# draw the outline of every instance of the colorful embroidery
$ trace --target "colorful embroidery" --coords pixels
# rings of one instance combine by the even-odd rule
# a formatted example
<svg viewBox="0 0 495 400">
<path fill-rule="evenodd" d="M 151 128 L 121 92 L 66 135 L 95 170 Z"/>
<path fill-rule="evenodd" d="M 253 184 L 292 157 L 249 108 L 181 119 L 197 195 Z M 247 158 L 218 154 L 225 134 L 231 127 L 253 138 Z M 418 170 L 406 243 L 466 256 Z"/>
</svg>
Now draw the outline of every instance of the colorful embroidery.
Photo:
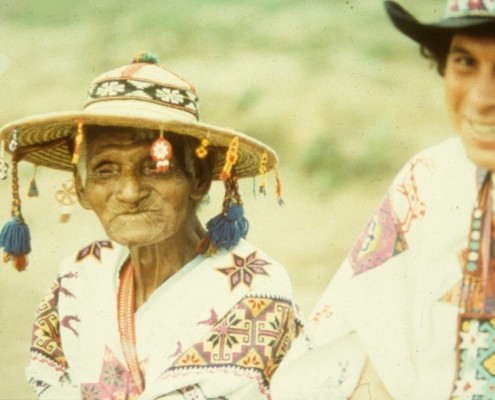
<svg viewBox="0 0 495 400">
<path fill-rule="evenodd" d="M 117 313 L 120 341 L 125 360 L 129 369 L 129 373 L 135 383 L 136 388 L 138 394 L 142 393 L 144 389 L 144 376 L 143 371 L 140 366 L 136 348 L 135 311 L 134 267 L 131 260 L 124 267 L 121 272 L 120 283 L 117 296 Z"/>
<path fill-rule="evenodd" d="M 355 275 L 365 272 L 380 265 L 390 258 L 402 252 L 407 249 L 407 245 L 400 227 L 394 213 L 390 197 L 388 195 L 384 200 L 380 208 L 376 211 L 361 236 L 356 243 L 351 253 L 350 258 L 351 264 Z"/>
<path fill-rule="evenodd" d="M 103 399 L 114 400 L 133 400 L 138 399 L 139 392 L 129 372 L 108 347 L 106 347 L 103 363 L 100 375 L 100 379 L 98 383 L 87 383 L 81 384 L 81 396 L 82 400 L 99 400 Z"/>
<path fill-rule="evenodd" d="M 330 319 L 333 314 L 332 308 L 330 304 L 325 304 L 320 310 L 316 312 L 312 318 L 313 322 L 319 322 L 323 319 Z"/>
<path fill-rule="evenodd" d="M 210 310 L 210 315 L 208 319 L 202 320 L 197 323 L 199 325 L 205 324 L 208 325 L 212 326 L 216 324 L 218 321 L 218 316 L 216 312 L 212 307 Z"/>
<path fill-rule="evenodd" d="M 457 361 L 458 369 L 454 385 L 454 389 L 451 400 L 478 400 L 495 398 L 495 355 L 493 347 L 495 340 L 495 318 L 492 316 L 488 317 L 470 314 L 459 314 L 459 325 L 461 329 L 459 333 L 458 342 Z"/>
<path fill-rule="evenodd" d="M 179 340 L 178 339 L 176 346 L 177 344 L 177 347 L 174 353 L 169 356 L 168 358 L 172 358 L 174 359 L 178 357 L 183 352 L 182 347 L 182 342 Z"/>
<path fill-rule="evenodd" d="M 405 198 L 407 206 L 407 210 L 403 218 L 399 218 L 400 229 L 403 233 L 407 233 L 410 229 L 412 222 L 424 216 L 426 208 L 424 202 L 419 198 L 417 183 L 415 175 L 415 170 L 419 163 L 427 164 L 426 160 L 416 159 L 408 163 L 409 170 L 404 179 L 397 189 Z"/>
<path fill-rule="evenodd" d="M 243 283 L 250 288 L 253 280 L 253 275 L 269 275 L 263 267 L 271 263 L 258 258 L 255 251 L 244 258 L 233 253 L 231 253 L 234 265 L 228 267 L 216 269 L 226 275 L 230 278 L 230 282 L 231 290 L 234 290 L 239 284 Z"/>
<path fill-rule="evenodd" d="M 285 300 L 260 297 L 246 297 L 241 301 L 219 321 L 201 341 L 188 349 L 175 361 L 169 373 L 195 368 L 199 370 L 207 368 L 230 368 L 253 371 L 259 374 L 264 386 L 268 387 L 272 375 L 289 349 L 290 345 L 299 332 L 299 324 L 294 315 L 292 303 Z"/>
<path fill-rule="evenodd" d="M 492 0 L 450 0 L 445 13 L 445 17 L 448 18 L 466 16 L 486 16 L 493 17 L 495 10 L 495 2 Z"/>
<path fill-rule="evenodd" d="M 61 326 L 73 332 L 73 333 L 76 337 L 79 336 L 78 331 L 72 326 L 72 322 L 80 322 L 80 320 L 78 316 L 66 315 L 68 316 L 63 317 L 61 322 Z"/>
<path fill-rule="evenodd" d="M 113 248 L 112 243 L 109 241 L 96 241 L 79 251 L 76 257 L 76 261 L 80 261 L 91 255 L 96 259 L 101 262 L 101 249 L 104 248 Z"/>
<path fill-rule="evenodd" d="M 173 107 L 191 114 L 197 119 L 199 118 L 197 105 L 198 97 L 194 92 L 171 86 L 159 85 L 150 81 L 140 80 L 135 78 L 131 79 L 122 78 L 98 82 L 89 89 L 89 97 L 86 105 L 99 101 L 106 100 L 112 98 L 133 99 L 161 104 L 169 107 Z"/>
<path fill-rule="evenodd" d="M 31 351 L 33 358 L 38 358 L 47 359 L 47 362 L 53 362 L 57 364 L 59 368 L 64 369 L 67 365 L 66 359 L 61 346 L 60 327 L 58 311 L 58 300 L 59 294 L 60 282 L 58 279 L 38 308 L 36 317 L 33 326 Z"/>
</svg>

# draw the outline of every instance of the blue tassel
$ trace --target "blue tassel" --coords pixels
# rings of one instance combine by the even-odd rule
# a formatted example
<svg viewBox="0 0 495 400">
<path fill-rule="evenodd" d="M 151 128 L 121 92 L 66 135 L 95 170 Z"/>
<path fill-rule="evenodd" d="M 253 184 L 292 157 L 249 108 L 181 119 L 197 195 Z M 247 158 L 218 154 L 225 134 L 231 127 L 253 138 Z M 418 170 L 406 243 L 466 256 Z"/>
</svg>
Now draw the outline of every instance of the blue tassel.
<svg viewBox="0 0 495 400">
<path fill-rule="evenodd" d="M 210 245 L 210 251 L 212 244 L 214 249 L 224 249 L 228 250 L 237 245 L 241 239 L 246 237 L 249 229 L 249 224 L 247 220 L 244 216 L 244 211 L 242 205 L 234 204 L 229 207 L 226 215 L 220 214 L 211 219 L 206 226 L 208 231 L 207 235 Z"/>
<path fill-rule="evenodd" d="M 33 178 L 30 182 L 29 188 L 28 191 L 28 197 L 38 197 L 39 195 L 39 193 L 35 179 Z"/>
<path fill-rule="evenodd" d="M 4 261 L 8 261 L 12 260 L 16 269 L 20 271 L 25 269 L 27 265 L 27 259 L 26 255 L 31 251 L 29 227 L 25 224 L 23 220 L 16 216 L 14 216 L 10 221 L 5 224 L 0 233 L 0 247 L 3 247 L 5 254 Z"/>
</svg>

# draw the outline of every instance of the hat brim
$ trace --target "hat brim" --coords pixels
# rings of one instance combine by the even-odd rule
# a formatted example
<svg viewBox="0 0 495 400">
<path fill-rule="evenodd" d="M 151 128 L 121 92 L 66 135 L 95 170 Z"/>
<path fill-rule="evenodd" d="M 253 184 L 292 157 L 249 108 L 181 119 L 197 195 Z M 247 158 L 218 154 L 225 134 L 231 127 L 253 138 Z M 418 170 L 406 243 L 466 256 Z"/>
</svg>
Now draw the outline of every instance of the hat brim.
<svg viewBox="0 0 495 400">
<path fill-rule="evenodd" d="M 494 34 L 495 22 L 495 18 L 487 16 L 468 16 L 450 17 L 435 23 L 426 24 L 420 22 L 401 6 L 395 2 L 391 1 L 385 1 L 385 7 L 388 15 L 397 29 L 415 41 L 428 48 L 433 48 L 444 45 L 449 45 L 452 35 L 457 32 Z"/>
<path fill-rule="evenodd" d="M 219 127 L 199 122 L 180 120 L 160 120 L 153 116 L 146 117 L 135 115 L 115 115 L 115 113 L 99 113 L 84 111 L 69 111 L 56 113 L 42 114 L 14 121 L 2 127 L 0 131 L 0 138 L 10 144 L 14 130 L 17 129 L 17 152 L 21 155 L 21 159 L 38 165 L 61 170 L 73 171 L 71 145 L 70 139 L 76 135 L 78 121 L 82 119 L 84 125 L 109 126 L 127 127 L 158 130 L 191 136 L 201 140 L 207 137 L 211 147 L 216 150 L 216 161 L 213 173 L 214 179 L 218 179 L 225 160 L 225 152 L 234 137 L 239 137 L 238 159 L 235 166 L 236 174 L 239 178 L 259 175 L 261 156 L 266 152 L 267 158 L 266 168 L 268 172 L 278 164 L 278 157 L 273 149 L 261 142 L 241 132 L 232 129 Z"/>
</svg>

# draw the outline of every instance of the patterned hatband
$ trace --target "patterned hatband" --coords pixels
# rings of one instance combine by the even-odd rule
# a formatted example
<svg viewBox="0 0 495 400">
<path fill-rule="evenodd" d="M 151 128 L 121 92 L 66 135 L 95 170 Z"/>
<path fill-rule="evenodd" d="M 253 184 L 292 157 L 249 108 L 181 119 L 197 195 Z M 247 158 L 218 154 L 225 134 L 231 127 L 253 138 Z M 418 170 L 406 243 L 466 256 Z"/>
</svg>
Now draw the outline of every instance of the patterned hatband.
<svg viewBox="0 0 495 400">
<path fill-rule="evenodd" d="M 445 12 L 445 18 L 450 18 L 470 16 L 476 17 L 481 16 L 491 17 L 495 17 L 495 0 L 449 0 Z"/>
<path fill-rule="evenodd" d="M 148 80 L 138 79 L 114 78 L 92 83 L 88 91 L 88 98 L 85 107 L 98 101 L 113 100 L 134 100 L 145 101 L 174 108 L 191 113 L 199 121 L 198 106 L 198 98 L 196 94 L 192 92 L 176 86 L 166 85 L 161 85 Z"/>
</svg>

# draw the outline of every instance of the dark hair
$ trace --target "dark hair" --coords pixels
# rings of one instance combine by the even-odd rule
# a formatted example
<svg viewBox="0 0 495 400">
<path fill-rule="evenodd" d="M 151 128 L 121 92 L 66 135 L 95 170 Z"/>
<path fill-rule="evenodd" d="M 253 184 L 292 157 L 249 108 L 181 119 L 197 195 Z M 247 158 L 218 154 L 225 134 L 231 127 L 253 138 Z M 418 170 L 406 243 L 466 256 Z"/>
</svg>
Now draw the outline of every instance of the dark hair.
<svg viewBox="0 0 495 400">
<path fill-rule="evenodd" d="M 450 45 L 452 39 L 452 35 L 444 38 L 440 40 L 433 43 L 426 44 L 422 44 L 420 48 L 420 52 L 422 56 L 430 60 L 435 67 L 440 76 L 444 76 L 445 69 L 447 61 L 447 57 L 449 53 Z"/>
<path fill-rule="evenodd" d="M 195 155 L 195 151 L 200 142 L 196 138 L 171 132 L 165 132 L 164 137 L 171 143 L 179 168 L 183 170 L 190 178 L 196 178 L 202 181 L 206 179 L 211 180 L 214 166 L 215 164 L 215 153 L 210 151 L 204 159 L 199 158 Z"/>
<path fill-rule="evenodd" d="M 432 62 L 436 67 L 437 72 L 442 76 L 444 76 L 445 69 L 453 35 L 457 33 L 477 37 L 487 37 L 494 38 L 495 36 L 492 25 L 484 25 L 480 26 L 477 26 L 455 31 L 447 32 L 440 34 L 429 42 L 421 43 L 420 52 L 422 56 L 432 61 Z"/>
</svg>

